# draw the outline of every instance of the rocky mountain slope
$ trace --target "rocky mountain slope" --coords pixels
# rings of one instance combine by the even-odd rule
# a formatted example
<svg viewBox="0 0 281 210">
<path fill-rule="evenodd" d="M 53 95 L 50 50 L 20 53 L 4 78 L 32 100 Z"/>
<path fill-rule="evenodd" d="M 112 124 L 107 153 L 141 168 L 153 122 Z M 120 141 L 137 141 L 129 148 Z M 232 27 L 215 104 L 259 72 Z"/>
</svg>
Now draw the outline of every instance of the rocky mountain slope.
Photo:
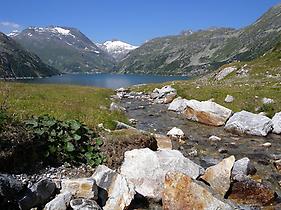
<svg viewBox="0 0 281 210">
<path fill-rule="evenodd" d="M 82 33 L 78 30 L 74 28 L 51 26 L 43 28 L 41 27 L 30 27 L 22 31 L 21 33 L 13 35 L 12 37 L 21 44 L 27 49 L 35 53 L 46 63 L 58 69 L 63 72 L 101 72 L 108 71 L 112 69 L 114 65 L 114 60 L 105 52 L 101 50 L 90 40 Z"/>
<path fill-rule="evenodd" d="M 117 40 L 113 40 L 111 41 L 107 41 L 102 44 L 98 44 L 96 45 L 105 51 L 113 57 L 116 61 L 120 61 L 121 60 L 131 51 L 139 47 L 126 43 L 122 41 Z"/>
<path fill-rule="evenodd" d="M 263 54 L 277 44 L 281 39 L 281 3 L 271 9 L 267 12 L 253 24 L 242 29 L 237 30 L 225 28 L 214 28 L 206 30 L 202 30 L 192 33 L 185 33 L 180 35 L 157 38 L 146 43 L 137 49 L 131 52 L 123 59 L 119 65 L 119 72 L 124 73 L 140 73 L 163 74 L 174 74 L 199 75 L 215 69 L 224 64 L 237 60 L 251 60 Z"/>
<path fill-rule="evenodd" d="M 20 45 L 11 38 L 0 32 L 0 77 L 32 77 L 49 76 L 54 75 L 59 73 L 59 71 L 45 64 L 41 61 L 39 57 L 34 54 L 27 51 Z"/>
</svg>

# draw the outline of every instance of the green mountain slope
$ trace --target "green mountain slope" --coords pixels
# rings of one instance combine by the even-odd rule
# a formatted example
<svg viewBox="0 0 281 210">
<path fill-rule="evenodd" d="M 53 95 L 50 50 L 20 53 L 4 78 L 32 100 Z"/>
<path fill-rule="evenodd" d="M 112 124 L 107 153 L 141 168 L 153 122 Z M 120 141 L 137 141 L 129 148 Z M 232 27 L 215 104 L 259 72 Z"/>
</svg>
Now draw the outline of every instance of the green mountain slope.
<svg viewBox="0 0 281 210">
<path fill-rule="evenodd" d="M 119 72 L 126 73 L 165 74 L 163 75 L 176 74 L 183 74 L 191 76 L 204 74 L 213 70 L 224 64 L 237 60 L 251 60 L 263 54 L 277 44 L 281 39 L 281 4 L 272 8 L 253 24 L 240 30 L 236 30 L 223 28 L 217 28 L 179 35 L 159 38 L 149 41 L 137 49 L 129 53 L 127 57 L 122 60 L 119 65 Z"/>
<path fill-rule="evenodd" d="M 7 77 L 34 77 L 49 76 L 59 74 L 59 71 L 43 63 L 38 56 L 25 50 L 24 48 L 17 43 L 11 38 L 0 32 L 0 78 Z"/>
</svg>

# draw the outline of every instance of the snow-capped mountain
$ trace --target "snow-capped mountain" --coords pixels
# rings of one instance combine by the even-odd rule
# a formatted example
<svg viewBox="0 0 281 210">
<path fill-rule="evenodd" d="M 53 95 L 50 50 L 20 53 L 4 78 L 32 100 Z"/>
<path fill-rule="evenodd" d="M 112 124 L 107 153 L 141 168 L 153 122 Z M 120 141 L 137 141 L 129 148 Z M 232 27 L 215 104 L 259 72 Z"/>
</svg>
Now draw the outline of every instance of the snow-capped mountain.
<svg viewBox="0 0 281 210">
<path fill-rule="evenodd" d="M 101 48 L 101 49 L 105 51 L 109 54 L 116 60 L 118 61 L 122 59 L 131 51 L 139 47 L 137 46 L 135 46 L 122 41 L 117 40 L 113 40 L 111 41 L 107 41 L 102 44 L 97 44 L 97 46 Z"/>
<path fill-rule="evenodd" d="M 107 53 L 102 50 L 87 37 L 77 29 L 69 27 L 51 26 L 46 27 L 30 27 L 17 34 L 13 34 L 10 36 L 30 51 L 35 53 L 46 63 L 64 72 L 98 72 L 111 70 L 114 65 L 114 59 Z"/>
</svg>

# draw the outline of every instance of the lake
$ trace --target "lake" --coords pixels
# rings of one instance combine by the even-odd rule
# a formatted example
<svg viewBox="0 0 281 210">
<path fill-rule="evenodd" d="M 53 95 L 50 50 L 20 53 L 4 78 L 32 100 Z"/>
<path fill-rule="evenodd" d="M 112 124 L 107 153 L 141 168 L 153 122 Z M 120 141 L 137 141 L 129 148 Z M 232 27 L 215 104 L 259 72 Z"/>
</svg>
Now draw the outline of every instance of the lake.
<svg viewBox="0 0 281 210">
<path fill-rule="evenodd" d="M 21 80 L 21 82 L 28 83 L 52 84 L 67 84 L 76 85 L 93 86 L 106 88 L 110 88 L 114 89 L 122 87 L 126 87 L 139 84 L 159 83 L 176 80 L 186 80 L 189 78 L 185 76 L 168 76 L 150 75 L 116 74 L 111 74 L 104 73 L 100 74 L 66 74 L 58 76 L 54 76 L 45 78 L 40 78 Z"/>
</svg>

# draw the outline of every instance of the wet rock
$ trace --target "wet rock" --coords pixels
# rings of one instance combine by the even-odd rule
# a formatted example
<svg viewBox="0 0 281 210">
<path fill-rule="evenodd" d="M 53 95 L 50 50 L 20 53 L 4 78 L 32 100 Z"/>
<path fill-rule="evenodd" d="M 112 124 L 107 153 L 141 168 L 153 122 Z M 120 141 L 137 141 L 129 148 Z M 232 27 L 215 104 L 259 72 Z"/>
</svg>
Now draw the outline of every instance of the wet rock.
<svg viewBox="0 0 281 210">
<path fill-rule="evenodd" d="M 127 110 L 123 107 L 119 105 L 114 102 L 113 101 L 110 105 L 110 111 L 125 111 Z"/>
<path fill-rule="evenodd" d="M 138 120 L 131 118 L 130 120 L 129 118 L 129 123 L 134 124 L 132 125 L 136 125 L 138 121 Z"/>
<path fill-rule="evenodd" d="M 272 129 L 272 124 L 271 120 L 267 117 L 245 111 L 241 111 L 234 114 L 227 122 L 225 126 L 225 129 L 231 132 L 242 134 L 243 133 L 251 135 L 264 136 L 266 136 Z"/>
<path fill-rule="evenodd" d="M 172 137 L 181 139 L 185 137 L 185 134 L 184 133 L 181 129 L 174 127 L 167 133 L 167 136 L 171 136 Z"/>
<path fill-rule="evenodd" d="M 165 149 L 171 150 L 172 148 L 172 142 L 170 138 L 166 136 L 158 134 L 157 135 L 156 133 L 155 138 L 157 142 L 158 149 L 162 150 Z"/>
<path fill-rule="evenodd" d="M 227 153 L 229 151 L 227 150 L 229 149 L 222 147 L 218 149 L 218 152 L 222 154 Z"/>
<path fill-rule="evenodd" d="M 218 209 L 231 210 L 236 208 L 234 206 L 227 203 L 227 201 L 215 197 L 212 193 L 207 187 L 184 174 L 176 172 L 168 172 L 165 177 L 163 196 L 162 201 L 163 199 L 163 209 L 168 210 L 186 210 L 193 209 L 200 210 L 211 209 L 209 210 Z"/>
<path fill-rule="evenodd" d="M 269 98 L 263 98 L 262 101 L 263 104 L 269 104 L 274 103 L 274 100 Z"/>
<path fill-rule="evenodd" d="M 63 179 L 61 184 L 62 186 L 61 193 L 67 192 L 71 193 L 74 197 L 81 197 L 89 199 L 96 199 L 97 197 L 98 190 L 97 187 L 95 180 L 92 178 L 81 178 L 77 179 Z"/>
<path fill-rule="evenodd" d="M 278 113 L 277 113 L 273 116 L 272 120 L 273 126 L 273 130 L 272 132 L 277 134 L 281 134 L 281 112 Z"/>
<path fill-rule="evenodd" d="M 187 105 L 187 107 L 184 112 L 183 112 L 186 117 L 190 120 L 196 121 L 205 124 L 215 126 L 220 126 L 225 124 L 225 123 L 229 118 L 232 114 L 231 110 L 220 105 L 214 102 L 206 101 L 202 101 L 202 102 L 195 100 L 188 100 Z"/>
<path fill-rule="evenodd" d="M 223 79 L 228 75 L 234 71 L 238 70 L 237 69 L 236 67 L 227 67 L 223 69 L 216 74 L 215 79 L 218 80 L 218 81 Z"/>
<path fill-rule="evenodd" d="M 66 210 L 68 207 L 70 203 L 71 197 L 72 199 L 72 194 L 68 192 L 67 192 L 60 194 L 55 197 L 55 198 L 45 205 L 45 206 L 44 210 Z"/>
<path fill-rule="evenodd" d="M 248 157 L 244 157 L 244 158 L 237 160 L 234 164 L 232 171 L 232 177 L 234 177 L 238 175 L 250 175 L 248 174 L 252 175 L 256 173 L 256 169 L 252 163 L 251 165 L 250 159 Z"/>
<path fill-rule="evenodd" d="M 224 101 L 227 103 L 232 103 L 234 101 L 234 97 L 230 95 L 227 95 Z"/>
<path fill-rule="evenodd" d="M 130 151 L 125 152 L 125 158 L 123 163 L 121 167 L 121 175 L 125 176 L 128 180 L 128 181 L 133 183 L 137 192 L 147 198 L 150 198 L 159 201 L 161 197 L 163 189 L 163 185 L 165 174 L 169 171 L 178 171 L 190 176 L 195 179 L 203 173 L 204 169 L 190 160 L 184 157 L 179 151 L 175 150 L 161 150 L 155 152 L 147 148 L 143 149 L 137 149 Z"/>
<path fill-rule="evenodd" d="M 166 104 L 171 103 L 175 98 L 177 95 L 177 94 L 173 92 L 174 93 L 171 93 L 167 94 L 164 98 L 164 102 L 163 100 L 164 104 Z"/>
<path fill-rule="evenodd" d="M 234 182 L 232 185 L 230 192 L 229 198 L 240 204 L 257 205 L 266 205 L 271 203 L 275 199 L 277 195 L 276 194 L 269 186 L 264 183 L 258 182 L 253 180 L 248 177 L 242 175 L 240 181 Z"/>
<path fill-rule="evenodd" d="M 181 97 L 177 97 L 179 98 L 174 99 L 170 105 L 169 104 L 168 110 L 178 112 L 182 112 L 186 109 L 187 105 L 187 101 L 189 100 L 183 99 Z"/>
<path fill-rule="evenodd" d="M 278 172 L 281 173 L 281 159 L 279 160 L 274 161 L 274 163 L 273 163 Z"/>
<path fill-rule="evenodd" d="M 76 198 L 78 199 L 74 199 L 70 201 L 70 205 L 73 210 L 102 210 L 102 209 L 94 200 L 90 200 L 81 198 Z"/>
<path fill-rule="evenodd" d="M 56 187 L 55 183 L 54 183 L 48 179 L 43 179 L 31 187 L 31 188 L 22 199 L 19 200 L 19 205 L 21 209 L 25 210 L 40 206 L 46 204 L 55 193 Z"/>
<path fill-rule="evenodd" d="M 22 192 L 25 190 L 25 187 L 22 182 L 19 181 L 10 175 L 6 174 L 0 174 L 0 209 L 12 209 L 17 208 L 12 206 L 17 206 L 16 199 L 20 194 Z"/>
<path fill-rule="evenodd" d="M 135 193 L 135 191 L 133 185 L 127 181 L 125 177 L 112 170 L 105 166 L 101 165 L 96 168 L 95 172 L 92 177 L 96 180 L 98 187 L 106 191 L 106 197 L 105 194 L 101 191 L 99 191 L 99 199 L 103 205 L 106 205 L 102 208 L 105 210 L 122 210 L 127 208 L 130 204 L 134 197 Z"/>
<path fill-rule="evenodd" d="M 221 138 L 217 136 L 213 135 L 209 137 L 209 140 L 217 142 L 215 141 L 221 141 Z"/>
<path fill-rule="evenodd" d="M 223 159 L 221 162 L 214 166 L 207 168 L 205 172 L 201 177 L 203 180 L 210 184 L 210 185 L 214 190 L 215 191 L 221 195 L 224 196 L 229 189 L 230 185 L 230 180 L 231 172 L 233 165 L 235 161 L 235 157 L 234 156 L 230 156 L 230 157 Z"/>
</svg>

